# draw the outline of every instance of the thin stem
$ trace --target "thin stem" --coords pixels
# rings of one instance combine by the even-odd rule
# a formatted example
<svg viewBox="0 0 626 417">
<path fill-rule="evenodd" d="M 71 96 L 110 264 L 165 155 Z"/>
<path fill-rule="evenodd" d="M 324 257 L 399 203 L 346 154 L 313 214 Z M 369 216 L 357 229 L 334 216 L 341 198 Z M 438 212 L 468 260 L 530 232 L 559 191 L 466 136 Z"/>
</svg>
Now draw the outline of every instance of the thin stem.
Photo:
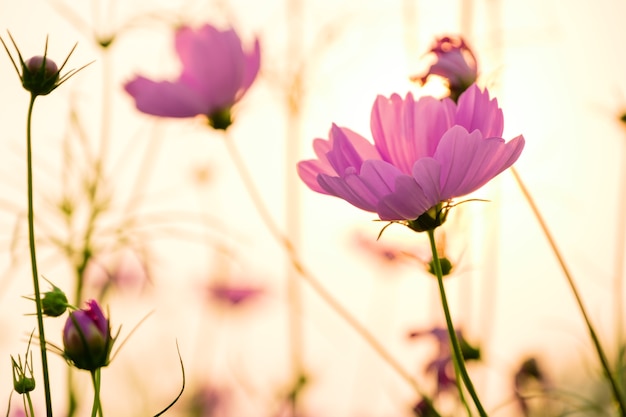
<svg viewBox="0 0 626 417">
<path fill-rule="evenodd" d="M 486 417 L 487 414 L 481 403 L 465 366 L 465 362 L 463 356 L 457 336 L 453 325 L 443 282 L 443 276 L 434 234 L 434 230 L 428 230 L 428 234 L 433 258 L 433 263 L 438 284 L 440 295 L 448 332 L 452 349 L 452 359 L 459 372 L 464 384 L 474 403 L 481 417 Z"/>
<path fill-rule="evenodd" d="M 44 387 L 47 417 L 52 417 L 52 407 L 47 355 L 46 344 L 43 321 L 43 315 L 41 305 L 41 296 L 38 278 L 35 244 L 34 221 L 33 196 L 32 149 L 32 138 L 31 134 L 32 116 L 36 95 L 31 94 L 28 111 L 27 120 L 27 142 L 26 146 L 27 160 L 27 182 L 28 216 L 29 242 L 33 280 L 33 285 L 35 296 L 36 310 L 43 374 Z"/>
<path fill-rule="evenodd" d="M 289 332 L 292 368 L 295 378 L 294 392 L 290 397 L 292 415 L 298 415 L 304 412 L 299 405 L 301 386 L 304 370 L 304 336 L 302 314 L 302 297 L 301 284 L 294 269 L 288 265 L 286 272 L 286 284 L 288 316 L 288 328 Z M 287 118 L 286 135 L 287 139 L 285 155 L 285 165 L 287 172 L 296 164 L 300 148 L 299 134 L 300 126 L 300 109 L 302 86 L 302 67 L 298 67 L 292 75 L 292 79 L 286 92 Z M 287 62 L 298 61 L 303 45 L 303 0 L 289 0 L 286 5 L 287 29 Z M 285 222 L 287 238 L 296 246 L 299 242 L 301 228 L 300 215 L 300 200 L 297 195 L 298 191 L 295 175 L 287 175 L 285 186 Z"/>
<path fill-rule="evenodd" d="M 97 369 L 91 372 L 92 381 L 94 389 L 94 397 L 93 401 L 91 417 L 97 417 L 98 415 L 101 417 L 103 416 L 100 400 L 100 390 L 101 368 L 97 368 Z"/>
<path fill-rule="evenodd" d="M 618 346 L 623 342 L 623 315 L 624 301 L 623 297 L 624 283 L 624 252 L 626 245 L 626 163 L 626 144 L 622 143 L 621 168 L 620 180 L 618 193 L 619 197 L 618 204 L 618 218 L 616 224 L 617 235 L 616 239 L 615 248 L 614 280 L 613 284 L 614 298 L 613 304 L 614 310 L 615 325 L 616 337 Z"/>
<path fill-rule="evenodd" d="M 224 136 L 226 147 L 245 186 L 264 223 L 272 235 L 285 250 L 292 265 L 302 279 L 304 279 L 323 301 L 353 328 L 387 364 L 393 368 L 420 396 L 427 398 L 420 390 L 416 381 L 393 357 L 376 338 L 333 297 L 321 284 L 304 265 L 300 260 L 296 249 L 290 240 L 280 230 L 274 221 L 256 188 L 251 176 L 234 144 L 225 134 Z"/>
<path fill-rule="evenodd" d="M 34 408 L 33 406 L 32 399 L 29 392 L 26 392 L 24 395 L 27 402 L 29 412 L 30 413 L 26 416 L 35 417 Z"/>
<path fill-rule="evenodd" d="M 557 245 L 555 240 L 529 191 L 523 182 L 516 169 L 512 166 L 511 171 L 524 197 L 529 205 L 547 240 L 565 276 L 567 282 L 574 296 L 576 302 L 582 315 L 597 354 L 606 377 L 610 383 L 614 398 L 618 405 L 622 416 L 626 416 L 626 402 L 612 373 L 606 356 L 585 307 L 572 275 Z"/>
</svg>

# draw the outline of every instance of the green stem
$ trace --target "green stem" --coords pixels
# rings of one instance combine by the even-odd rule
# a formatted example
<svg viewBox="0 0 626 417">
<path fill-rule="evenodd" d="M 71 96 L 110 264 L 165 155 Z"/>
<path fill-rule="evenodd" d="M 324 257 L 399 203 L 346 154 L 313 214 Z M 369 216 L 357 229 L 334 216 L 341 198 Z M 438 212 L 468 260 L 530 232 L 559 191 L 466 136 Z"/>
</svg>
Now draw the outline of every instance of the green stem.
<svg viewBox="0 0 626 417">
<path fill-rule="evenodd" d="M 27 417 L 29 416 L 31 417 L 35 417 L 34 409 L 31 397 L 29 392 L 27 392 L 23 395 L 25 396 L 25 400 L 27 403 L 29 414 L 27 414 Z M 26 409 L 26 404 L 25 407 Z"/>
<path fill-rule="evenodd" d="M 95 417 L 99 415 L 101 417 L 103 416 L 101 404 L 100 399 L 101 373 L 101 368 L 97 368 L 97 369 L 91 372 L 92 381 L 94 389 L 94 396 L 91 417 Z"/>
<path fill-rule="evenodd" d="M 451 317 L 443 282 L 443 276 L 439 256 L 437 251 L 434 230 L 430 229 L 428 233 L 433 259 L 433 263 L 441 297 L 441 300 L 452 350 L 452 359 L 460 374 L 461 378 L 477 409 L 481 417 L 488 417 L 481 403 L 465 366 L 465 362 Z"/>
<path fill-rule="evenodd" d="M 574 296 L 575 300 L 582 315 L 591 339 L 597 354 L 606 377 L 610 384 L 614 398 L 618 405 L 621 417 L 626 417 L 626 402 L 617 382 L 611 372 L 609 364 L 594 327 L 584 305 L 582 298 L 578 290 L 571 273 L 557 245 L 555 240 L 529 191 L 523 182 L 516 169 L 512 166 L 511 171 L 523 195 L 527 201 L 549 244 L 565 276 L 567 282 Z"/>
<path fill-rule="evenodd" d="M 35 245 L 34 220 L 33 197 L 32 151 L 31 130 L 32 116 L 36 95 L 31 94 L 28 111 L 27 122 L 27 142 L 26 146 L 27 160 L 27 175 L 28 217 L 29 242 L 33 280 L 33 285 L 35 296 L 36 310 L 43 374 L 46 408 L 46 417 L 52 417 L 52 407 L 46 345 L 41 304 L 41 295 L 39 286 Z"/>
</svg>

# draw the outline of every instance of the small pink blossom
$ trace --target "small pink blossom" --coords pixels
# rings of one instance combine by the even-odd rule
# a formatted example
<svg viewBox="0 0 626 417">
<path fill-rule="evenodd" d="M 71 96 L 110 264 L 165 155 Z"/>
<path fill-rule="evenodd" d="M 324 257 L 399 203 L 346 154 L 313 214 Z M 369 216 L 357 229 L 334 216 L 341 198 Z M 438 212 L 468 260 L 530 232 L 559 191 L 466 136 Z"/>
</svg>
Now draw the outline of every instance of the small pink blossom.
<svg viewBox="0 0 626 417">
<path fill-rule="evenodd" d="M 317 159 L 300 162 L 297 167 L 300 178 L 314 191 L 342 198 L 358 208 L 375 213 L 383 220 L 410 222 L 454 198 L 463 196 L 477 190 L 517 160 L 524 146 L 524 139 L 521 135 L 506 143 L 501 137 L 503 130 L 503 116 L 496 99 L 490 99 L 488 92 L 473 85 L 459 97 L 458 104 L 448 98 L 438 100 L 432 97 L 423 97 L 415 100 L 410 92 L 404 99 L 395 93 L 389 98 L 378 96 L 371 112 L 371 128 L 374 144 L 350 129 L 332 125 L 328 140 L 316 139 L 313 144 Z"/>
<path fill-rule="evenodd" d="M 252 301 L 260 297 L 265 292 L 262 288 L 244 284 L 215 283 L 208 288 L 209 295 L 216 301 L 231 306 L 238 306 Z"/>
<path fill-rule="evenodd" d="M 458 98 L 461 93 L 476 81 L 478 74 L 477 62 L 473 52 L 462 37 L 458 36 L 444 36 L 437 39 L 429 52 L 435 57 L 435 61 L 425 73 L 411 77 L 412 80 L 418 81 L 423 85 L 431 75 L 436 75 L 444 78 L 447 82 L 450 90 L 453 95 Z"/>
<path fill-rule="evenodd" d="M 260 65 L 260 47 L 257 39 L 251 51 L 244 51 L 240 38 L 233 29 L 219 30 L 208 24 L 196 29 L 186 26 L 178 28 L 175 37 L 175 47 L 183 67 L 182 72 L 176 81 L 155 81 L 139 76 L 125 84 L 125 89 L 135 100 L 136 106 L 141 112 L 162 117 L 183 118 L 201 115 L 208 117 L 210 123 L 216 128 L 225 129 L 231 124 L 230 108 L 240 100 L 257 76 Z"/>
</svg>

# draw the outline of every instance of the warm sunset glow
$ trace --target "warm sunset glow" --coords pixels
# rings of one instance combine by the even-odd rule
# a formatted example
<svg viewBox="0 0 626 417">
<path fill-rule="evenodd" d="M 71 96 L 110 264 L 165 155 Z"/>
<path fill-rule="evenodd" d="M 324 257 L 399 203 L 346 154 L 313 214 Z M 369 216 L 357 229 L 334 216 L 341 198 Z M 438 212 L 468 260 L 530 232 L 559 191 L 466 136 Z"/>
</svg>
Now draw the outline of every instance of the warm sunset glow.
<svg viewBox="0 0 626 417">
<path fill-rule="evenodd" d="M 122 325 L 110 365 L 102 369 L 101 395 L 104 415 L 117 417 L 154 415 L 175 398 L 182 384 L 177 344 L 188 380 L 183 397 L 166 415 L 295 417 L 287 400 L 297 387 L 297 417 L 410 416 L 424 393 L 435 397 L 434 358 L 451 365 L 437 281 L 433 275 L 428 236 L 403 226 L 380 221 L 375 210 L 363 211 L 342 199 L 312 191 L 298 177 L 296 162 L 315 158 L 313 139 L 328 139 L 332 124 L 351 129 L 372 143 L 371 111 L 379 95 L 447 96 L 446 80 L 435 72 L 424 86 L 410 78 L 426 72 L 435 59 L 427 53 L 439 35 L 463 35 L 476 57 L 479 87 L 488 89 L 504 113 L 504 141 L 523 135 L 526 144 L 514 166 L 563 256 L 612 366 L 625 341 L 624 272 L 626 125 L 618 118 L 626 105 L 626 56 L 621 47 L 626 4 L 612 0 L 602 2 L 535 0 L 386 1 L 116 0 L 25 0 L 0 7 L 0 36 L 14 52 L 8 31 L 25 59 L 44 53 L 59 65 L 78 42 L 61 75 L 92 62 L 48 95 L 37 98 L 33 116 L 34 211 L 39 272 L 83 309 L 88 299 L 97 299 L 114 332 Z M 454 323 L 467 343 L 481 348 L 481 361 L 468 361 L 468 370 L 489 416 L 524 416 L 514 388 L 519 367 L 539 366 L 554 390 L 579 394 L 618 415 L 583 317 L 543 229 L 510 169 L 469 195 L 451 193 L 457 205 L 435 234 L 441 256 L 451 263 L 444 280 Z M 0 416 L 5 414 L 13 382 L 10 356 L 24 355 L 31 331 L 37 335 L 27 225 L 25 125 L 29 97 L 3 47 L 0 51 L 0 175 L 0 247 Z M 45 319 L 55 415 L 68 415 L 67 364 L 54 347 L 62 348 L 65 317 Z M 199 55 L 203 45 L 188 46 L 195 66 L 180 60 L 184 39 L 175 44 L 175 30 L 206 25 L 235 30 L 245 48 L 230 55 L 221 50 L 240 45 L 231 38 L 219 44 L 214 55 Z M 90 416 L 93 390 L 89 372 L 73 370 L 71 380 L 79 405 L 74 417 Z M 36 416 L 46 416 L 38 342 L 31 342 L 37 388 L 32 394 Z M 137 107 L 129 83 L 138 76 L 157 81 L 168 80 L 189 90 L 153 89 L 147 80 Z M 529 406 L 555 414 L 581 406 L 573 398 L 542 399 Z M 443 415 L 466 415 L 463 409 L 448 410 L 458 394 L 454 384 L 439 403 Z M 215 406 L 214 413 L 191 414 L 190 406 L 198 395 Z M 198 83 L 205 73 L 233 84 Z M 11 417 L 23 401 L 13 393 Z M 221 93 L 219 106 L 212 102 L 216 89 Z M 77 273 L 85 276 L 82 288 L 77 285 Z M 253 60 L 260 53 L 258 76 Z M 52 287 L 41 278 L 42 292 Z M 211 111 L 211 127 L 202 111 Z"/>
</svg>

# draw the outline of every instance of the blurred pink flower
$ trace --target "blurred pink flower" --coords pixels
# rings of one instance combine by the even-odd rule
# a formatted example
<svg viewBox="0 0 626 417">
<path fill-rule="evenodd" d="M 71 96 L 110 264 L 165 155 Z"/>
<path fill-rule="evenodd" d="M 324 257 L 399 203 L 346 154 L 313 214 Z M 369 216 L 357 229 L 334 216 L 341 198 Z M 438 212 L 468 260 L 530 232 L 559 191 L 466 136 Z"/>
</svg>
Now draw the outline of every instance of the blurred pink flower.
<svg viewBox="0 0 626 417">
<path fill-rule="evenodd" d="M 462 37 L 458 36 L 445 36 L 437 38 L 436 42 L 431 48 L 430 53 L 435 56 L 435 61 L 425 73 L 410 77 L 414 81 L 418 81 L 423 85 L 430 75 L 437 75 L 445 79 L 454 98 L 458 98 L 461 93 L 476 81 L 478 74 L 477 61 L 472 51 Z"/>
<path fill-rule="evenodd" d="M 258 74 L 260 63 L 260 47 L 257 39 L 251 51 L 244 51 L 239 37 L 233 29 L 221 31 L 210 25 L 206 24 L 196 30 L 184 25 L 178 29 L 175 36 L 175 47 L 183 67 L 181 75 L 174 81 L 155 81 L 139 76 L 125 84 L 125 89 L 135 100 L 136 106 L 141 112 L 162 117 L 182 118 L 203 115 L 208 117 L 209 121 L 215 128 L 226 129 L 231 122 L 230 109 L 246 92 Z"/>
<path fill-rule="evenodd" d="M 367 235 L 363 232 L 359 231 L 353 235 L 352 240 L 355 247 L 366 254 L 367 258 L 372 260 L 379 261 L 386 265 L 397 265 L 409 259 L 417 259 L 417 257 L 396 243 L 390 244 L 386 244 L 372 239 L 371 235 Z"/>
<path fill-rule="evenodd" d="M 503 116 L 496 99 L 490 99 L 488 92 L 473 85 L 460 97 L 458 105 L 448 98 L 440 100 L 430 97 L 423 97 L 416 101 L 409 92 L 404 100 L 395 93 L 389 98 L 378 96 L 371 112 L 371 128 L 374 144 L 352 130 L 332 125 L 328 140 L 316 139 L 313 146 L 318 159 L 301 161 L 297 167 L 300 178 L 314 191 L 339 197 L 364 210 L 377 213 L 382 220 L 413 221 L 431 209 L 477 190 L 517 160 L 524 146 L 524 139 L 521 135 L 506 143 L 501 137 L 503 130 Z"/>
<path fill-rule="evenodd" d="M 208 289 L 209 294 L 213 300 L 231 306 L 238 306 L 252 301 L 260 297 L 265 292 L 262 288 L 244 284 L 215 283 L 211 285 Z"/>
</svg>

